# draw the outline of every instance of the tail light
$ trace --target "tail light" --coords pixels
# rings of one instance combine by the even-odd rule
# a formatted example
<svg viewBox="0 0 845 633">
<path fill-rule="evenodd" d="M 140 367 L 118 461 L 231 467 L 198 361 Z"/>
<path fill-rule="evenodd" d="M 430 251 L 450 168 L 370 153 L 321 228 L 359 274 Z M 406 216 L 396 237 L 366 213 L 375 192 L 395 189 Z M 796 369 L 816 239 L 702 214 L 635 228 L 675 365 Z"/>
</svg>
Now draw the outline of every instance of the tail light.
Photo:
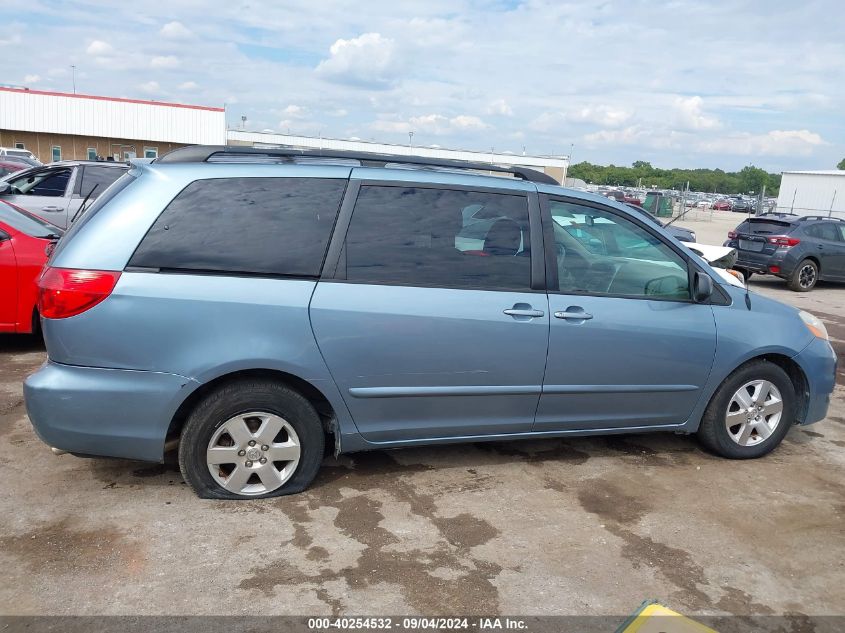
<svg viewBox="0 0 845 633">
<path fill-rule="evenodd" d="M 775 245 L 780 246 L 792 247 L 800 243 L 800 239 L 788 237 L 788 236 L 777 235 L 768 237 L 767 241 L 771 244 Z"/>
<path fill-rule="evenodd" d="M 737 233 L 734 231 L 729 231 L 728 234 L 728 238 L 731 239 L 736 239 L 737 237 Z"/>
<path fill-rule="evenodd" d="M 39 291 L 38 302 L 38 309 L 41 316 L 50 319 L 62 319 L 80 314 L 100 303 L 110 295 L 120 277 L 120 272 L 110 271 L 85 270 L 47 267 L 43 272 L 38 282 Z"/>
</svg>

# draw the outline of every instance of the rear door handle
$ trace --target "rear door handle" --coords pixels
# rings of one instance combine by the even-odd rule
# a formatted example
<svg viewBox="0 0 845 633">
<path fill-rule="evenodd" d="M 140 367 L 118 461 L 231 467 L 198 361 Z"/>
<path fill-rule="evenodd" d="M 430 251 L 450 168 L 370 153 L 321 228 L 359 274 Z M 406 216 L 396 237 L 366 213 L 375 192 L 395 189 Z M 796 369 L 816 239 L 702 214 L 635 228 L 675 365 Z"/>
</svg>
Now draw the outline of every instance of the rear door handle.
<svg viewBox="0 0 845 633">
<path fill-rule="evenodd" d="M 528 309 L 519 309 L 514 308 L 510 309 L 505 309 L 503 313 L 510 316 L 521 317 L 530 317 L 535 318 L 544 316 L 544 312 L 540 310 Z"/>
<path fill-rule="evenodd" d="M 593 315 L 585 312 L 583 310 L 579 311 L 568 310 L 566 311 L 560 311 L 554 312 L 554 316 L 559 319 L 576 320 L 588 320 L 593 318 Z"/>
</svg>

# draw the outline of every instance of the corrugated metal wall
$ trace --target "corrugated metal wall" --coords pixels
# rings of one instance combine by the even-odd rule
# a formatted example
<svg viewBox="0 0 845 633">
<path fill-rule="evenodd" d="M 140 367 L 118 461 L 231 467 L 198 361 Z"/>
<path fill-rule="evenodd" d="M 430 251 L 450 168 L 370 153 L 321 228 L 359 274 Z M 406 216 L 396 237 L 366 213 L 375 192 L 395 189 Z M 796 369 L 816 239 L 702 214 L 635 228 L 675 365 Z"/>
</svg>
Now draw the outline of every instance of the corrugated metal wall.
<svg viewBox="0 0 845 633">
<path fill-rule="evenodd" d="M 832 210 L 833 215 L 839 217 L 845 217 L 845 171 L 838 173 L 813 173 L 785 172 L 782 177 L 778 201 L 778 211 L 785 212 L 793 212 L 800 215 L 827 215 Z"/>
<path fill-rule="evenodd" d="M 130 138 L 186 144 L 226 144 L 225 112 L 221 109 L 149 103 L 82 96 L 41 93 L 34 91 L 0 89 L 0 129 L 110 138 Z"/>
</svg>

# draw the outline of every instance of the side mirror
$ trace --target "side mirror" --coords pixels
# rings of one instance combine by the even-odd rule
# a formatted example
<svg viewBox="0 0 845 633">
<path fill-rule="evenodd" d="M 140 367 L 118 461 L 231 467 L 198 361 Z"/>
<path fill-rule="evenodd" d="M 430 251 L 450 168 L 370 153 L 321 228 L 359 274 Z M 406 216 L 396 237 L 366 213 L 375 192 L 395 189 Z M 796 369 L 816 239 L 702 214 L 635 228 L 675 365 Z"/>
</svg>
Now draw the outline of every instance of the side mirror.
<svg viewBox="0 0 845 633">
<path fill-rule="evenodd" d="M 703 302 L 710 298 L 714 291 L 712 278 L 708 275 L 697 271 L 694 277 L 693 299 L 698 303 Z"/>
<path fill-rule="evenodd" d="M 4 242 L 11 239 L 11 236 L 6 232 L 2 230 L 0 230 L 0 243 Z"/>
<path fill-rule="evenodd" d="M 11 184 L 7 182 L 2 182 L 4 183 L 0 183 L 0 195 L 4 194 L 8 194 L 11 190 Z"/>
</svg>

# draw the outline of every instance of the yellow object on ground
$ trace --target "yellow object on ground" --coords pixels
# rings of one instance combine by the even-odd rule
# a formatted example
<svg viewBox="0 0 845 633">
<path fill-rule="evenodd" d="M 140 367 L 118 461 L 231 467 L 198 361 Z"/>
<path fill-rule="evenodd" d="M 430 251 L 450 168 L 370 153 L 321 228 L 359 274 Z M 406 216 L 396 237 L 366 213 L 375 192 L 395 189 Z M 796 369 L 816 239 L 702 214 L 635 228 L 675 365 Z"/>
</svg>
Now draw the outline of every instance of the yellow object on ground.
<svg viewBox="0 0 845 633">
<path fill-rule="evenodd" d="M 640 609 L 619 628 L 616 633 L 718 633 L 712 629 L 689 618 L 652 601 L 643 604 Z"/>
</svg>

